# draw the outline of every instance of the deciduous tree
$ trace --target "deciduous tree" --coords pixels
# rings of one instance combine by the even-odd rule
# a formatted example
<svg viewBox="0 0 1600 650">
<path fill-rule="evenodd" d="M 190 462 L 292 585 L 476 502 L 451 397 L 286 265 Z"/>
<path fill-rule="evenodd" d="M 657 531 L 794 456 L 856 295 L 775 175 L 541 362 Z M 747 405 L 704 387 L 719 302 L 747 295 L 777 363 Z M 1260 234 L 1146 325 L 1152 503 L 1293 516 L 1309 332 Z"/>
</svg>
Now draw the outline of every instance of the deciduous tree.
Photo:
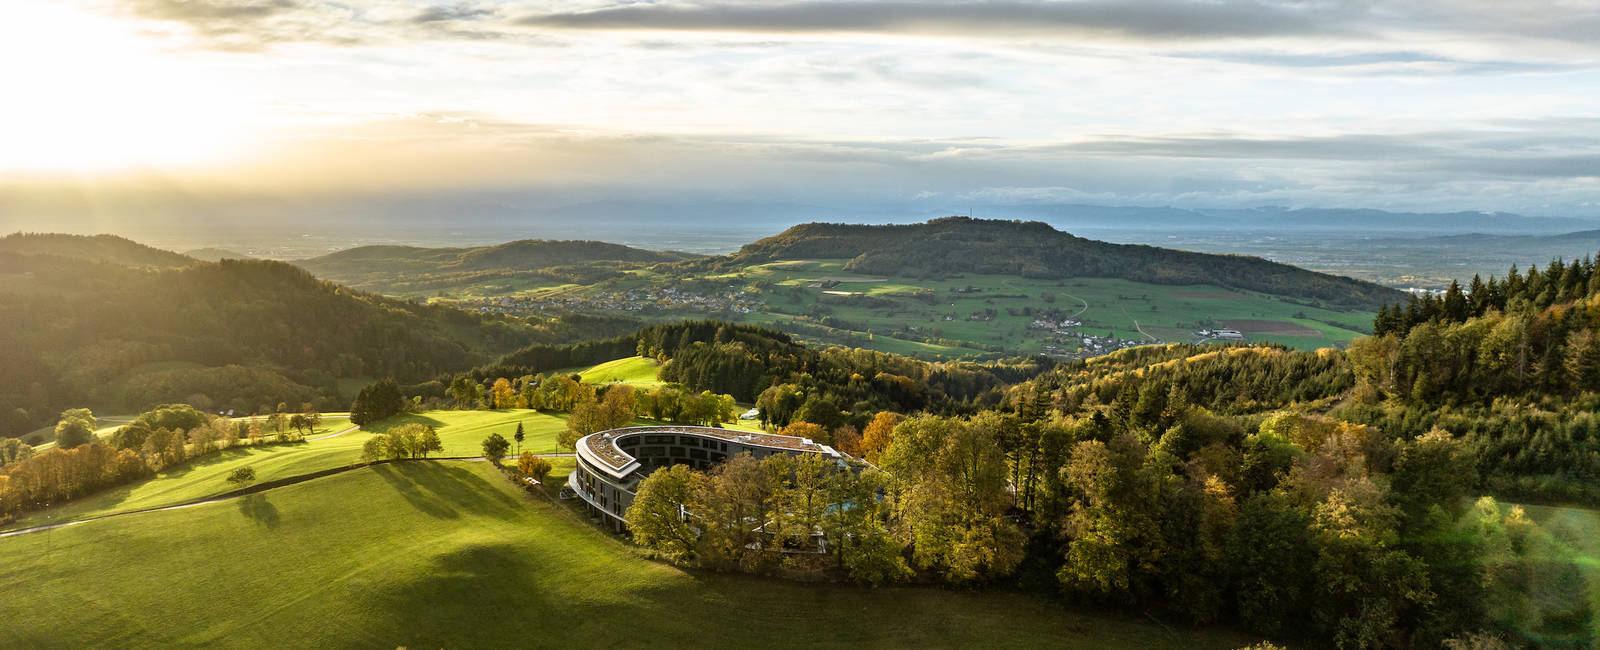
<svg viewBox="0 0 1600 650">
<path fill-rule="evenodd" d="M 688 520 L 686 510 L 696 504 L 697 496 L 705 479 L 685 465 L 674 465 L 657 470 L 640 482 L 634 499 L 626 514 L 626 522 L 635 542 L 659 552 L 673 561 L 683 562 L 693 557 L 698 545 L 699 536 Z"/>
<path fill-rule="evenodd" d="M 57 447 L 64 449 L 69 449 L 88 443 L 94 439 L 94 432 L 96 421 L 90 410 L 85 408 L 74 408 L 63 412 L 55 428 Z"/>
<path fill-rule="evenodd" d="M 227 481 L 237 489 L 241 489 L 256 481 L 256 473 L 253 467 L 247 466 L 237 468 L 227 476 Z"/>
<path fill-rule="evenodd" d="M 873 418 L 864 431 L 862 437 L 861 450 L 864 458 L 869 462 L 878 463 L 881 455 L 889 446 L 892 441 L 894 428 L 904 419 L 900 414 L 891 412 L 879 412 Z"/>
<path fill-rule="evenodd" d="M 481 445 L 483 457 L 498 465 L 507 454 L 511 445 L 504 437 L 497 433 L 492 433 L 483 440 Z"/>
</svg>

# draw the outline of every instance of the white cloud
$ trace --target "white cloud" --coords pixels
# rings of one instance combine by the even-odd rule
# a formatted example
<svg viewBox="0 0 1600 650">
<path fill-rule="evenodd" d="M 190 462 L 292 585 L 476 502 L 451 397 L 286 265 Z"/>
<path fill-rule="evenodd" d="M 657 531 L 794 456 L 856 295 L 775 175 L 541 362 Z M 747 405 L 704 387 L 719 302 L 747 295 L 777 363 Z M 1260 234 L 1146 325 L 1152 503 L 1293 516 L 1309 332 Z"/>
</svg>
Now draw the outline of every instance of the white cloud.
<svg viewBox="0 0 1600 650">
<path fill-rule="evenodd" d="M 446 193 L 479 191 L 700 192 L 749 198 L 816 196 L 836 201 L 957 200 L 1231 204 L 1262 202 L 1407 205 L 1574 213 L 1592 209 L 1600 192 L 1590 170 L 1600 164 L 1600 41 L 1600 12 L 1592 3 L 1455 1 L 1081 0 L 1070 2 L 682 2 L 621 5 L 595 1 L 180 0 L 85 0 L 84 8 L 123 19 L 129 33 L 208 84 L 188 90 L 226 97 L 228 132 L 250 135 L 243 162 L 171 171 L 171 181 L 202 193 L 229 189 L 362 196 L 398 189 Z M 90 110 L 117 117 L 119 101 L 106 101 Z"/>
</svg>

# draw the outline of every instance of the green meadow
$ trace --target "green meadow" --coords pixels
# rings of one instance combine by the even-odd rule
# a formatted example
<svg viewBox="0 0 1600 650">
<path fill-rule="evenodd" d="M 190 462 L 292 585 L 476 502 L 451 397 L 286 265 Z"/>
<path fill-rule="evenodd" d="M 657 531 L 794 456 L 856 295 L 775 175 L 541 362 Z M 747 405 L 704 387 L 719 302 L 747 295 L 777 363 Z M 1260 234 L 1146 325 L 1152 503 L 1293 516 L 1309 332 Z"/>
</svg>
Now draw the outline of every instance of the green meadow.
<svg viewBox="0 0 1600 650">
<path fill-rule="evenodd" d="M 1017 276 L 968 274 L 941 279 L 863 275 L 842 270 L 848 260 L 793 260 L 754 265 L 685 282 L 694 292 L 695 283 L 749 292 L 765 303 L 765 307 L 747 314 L 727 313 L 717 317 L 780 328 L 807 341 L 867 348 L 926 359 L 974 357 L 999 350 L 1012 354 L 1076 351 L 1081 342 L 1030 326 L 1042 311 L 1082 320 L 1081 334 L 1129 340 L 1195 341 L 1194 329 L 1234 328 L 1243 331 L 1249 341 L 1276 343 L 1305 350 L 1343 346 L 1370 329 L 1374 313 L 1327 308 L 1262 293 L 1205 285 L 1172 286 L 1102 278 L 1032 279 Z M 536 298 L 581 299 L 598 294 L 682 282 L 645 269 L 634 269 L 622 279 L 591 286 L 540 287 L 518 294 Z M 650 320 L 670 321 L 702 315 L 671 310 L 657 313 L 624 312 Z"/>
<path fill-rule="evenodd" d="M 354 470 L 237 499 L 189 508 L 98 520 L 42 533 L 0 538 L 0 580 L 28 595 L 0 600 L 0 647 L 390 647 L 617 646 L 785 647 L 906 646 L 1234 648 L 1252 641 L 1229 632 L 1172 628 L 1149 620 L 1075 610 L 1014 593 L 916 588 L 871 589 L 687 572 L 641 557 L 632 547 L 590 525 L 573 510 L 524 493 L 485 462 L 413 461 Z"/>
<path fill-rule="evenodd" d="M 324 437 L 350 428 L 347 417 L 328 417 L 307 442 L 236 447 L 204 456 L 141 481 L 107 490 L 40 512 L 33 513 L 0 528 L 10 530 L 179 504 L 222 494 L 235 488 L 225 480 L 236 469 L 248 466 L 255 470 L 258 482 L 266 482 L 359 463 L 363 443 L 374 433 L 382 433 L 399 425 L 417 423 L 435 427 L 443 444 L 442 457 L 478 457 L 481 453 L 481 441 L 493 432 L 512 440 L 516 425 L 523 424 L 525 437 L 520 450 L 543 454 L 571 452 L 558 446 L 557 437 L 566 427 L 565 414 L 553 414 L 524 409 L 498 410 L 438 410 L 397 416 L 341 435 Z M 724 428 L 759 431 L 759 423 L 748 421 L 725 423 Z M 634 425 L 654 424 L 650 420 L 639 419 Z"/>
<path fill-rule="evenodd" d="M 623 383 L 641 387 L 655 387 L 664 384 L 658 378 L 660 363 L 653 359 L 637 356 L 601 363 L 579 372 L 581 380 L 586 383 L 597 384 Z"/>
<path fill-rule="evenodd" d="M 1245 332 L 1249 340 L 1279 343 L 1301 349 L 1343 346 L 1372 324 L 1372 312 L 1334 310 L 1291 302 L 1271 295 L 1206 285 L 1170 286 L 1100 278 L 1041 280 L 1010 276 L 969 274 L 941 280 L 865 276 L 843 272 L 844 260 L 814 260 L 753 266 L 726 277 L 804 289 L 801 296 L 769 297 L 769 304 L 785 314 L 769 315 L 772 325 L 797 315 L 826 314 L 848 325 L 868 346 L 886 350 L 887 339 L 906 339 L 904 327 L 917 327 L 917 334 L 933 333 L 941 338 L 995 345 L 1030 353 L 1040 352 L 1043 341 L 1040 331 L 1028 329 L 1035 316 L 1012 315 L 1011 310 L 1055 310 L 1082 320 L 1084 333 L 1128 339 L 1155 337 L 1172 343 L 1194 340 L 1192 331 L 1204 322 L 1209 328 L 1234 327 Z M 910 348 L 908 352 L 945 353 L 949 350 Z M 828 291 L 855 295 L 826 294 L 816 284 L 826 282 Z M 867 329 L 872 331 L 871 340 L 864 340 Z M 919 291 L 928 298 L 912 298 Z"/>
<path fill-rule="evenodd" d="M 433 425 L 439 430 L 445 456 L 476 456 L 481 454 L 481 440 L 491 432 L 498 432 L 510 439 L 518 421 L 524 423 L 526 439 L 522 448 L 539 453 L 557 452 L 556 435 L 567 426 L 563 417 L 526 410 L 499 411 L 435 411 L 404 415 L 340 435 L 315 439 L 350 428 L 347 417 L 327 417 L 308 442 L 237 447 L 204 456 L 132 484 L 111 489 L 24 517 L 3 528 L 14 529 L 173 505 L 222 494 L 235 488 L 224 479 L 236 469 L 248 466 L 255 470 L 258 482 L 266 482 L 359 463 L 363 443 L 374 432 L 382 432 L 400 424 L 415 422 Z"/>
</svg>

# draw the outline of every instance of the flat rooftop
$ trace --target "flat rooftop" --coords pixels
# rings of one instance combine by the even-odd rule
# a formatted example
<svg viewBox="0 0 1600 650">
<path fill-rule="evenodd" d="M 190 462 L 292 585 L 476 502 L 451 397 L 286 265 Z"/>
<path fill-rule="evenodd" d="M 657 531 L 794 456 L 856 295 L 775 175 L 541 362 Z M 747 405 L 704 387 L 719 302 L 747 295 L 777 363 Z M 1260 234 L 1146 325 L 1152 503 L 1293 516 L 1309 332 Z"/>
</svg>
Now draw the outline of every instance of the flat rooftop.
<svg viewBox="0 0 1600 650">
<path fill-rule="evenodd" d="M 801 452 L 822 453 L 838 455 L 833 449 L 805 438 L 765 433 L 738 431 L 720 428 L 689 426 L 648 426 L 615 429 L 594 433 L 579 440 L 579 447 L 591 461 L 597 461 L 620 476 L 632 468 L 636 459 L 616 446 L 617 439 L 637 435 L 687 435 L 720 439 L 738 444 Z"/>
</svg>

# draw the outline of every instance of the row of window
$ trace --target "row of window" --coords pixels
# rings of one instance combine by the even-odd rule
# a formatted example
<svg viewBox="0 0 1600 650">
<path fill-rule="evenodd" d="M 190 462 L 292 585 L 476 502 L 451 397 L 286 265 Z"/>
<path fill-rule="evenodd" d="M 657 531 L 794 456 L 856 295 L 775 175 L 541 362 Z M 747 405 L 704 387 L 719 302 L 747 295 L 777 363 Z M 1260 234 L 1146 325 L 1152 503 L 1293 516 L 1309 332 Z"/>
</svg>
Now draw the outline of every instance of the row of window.
<svg viewBox="0 0 1600 650">
<path fill-rule="evenodd" d="M 629 450 L 641 444 L 652 445 L 670 445 L 675 444 L 686 447 L 700 447 L 724 452 L 728 449 L 726 441 L 688 436 L 677 436 L 675 440 L 672 435 L 645 435 L 625 437 L 617 443 L 620 448 Z"/>
</svg>

